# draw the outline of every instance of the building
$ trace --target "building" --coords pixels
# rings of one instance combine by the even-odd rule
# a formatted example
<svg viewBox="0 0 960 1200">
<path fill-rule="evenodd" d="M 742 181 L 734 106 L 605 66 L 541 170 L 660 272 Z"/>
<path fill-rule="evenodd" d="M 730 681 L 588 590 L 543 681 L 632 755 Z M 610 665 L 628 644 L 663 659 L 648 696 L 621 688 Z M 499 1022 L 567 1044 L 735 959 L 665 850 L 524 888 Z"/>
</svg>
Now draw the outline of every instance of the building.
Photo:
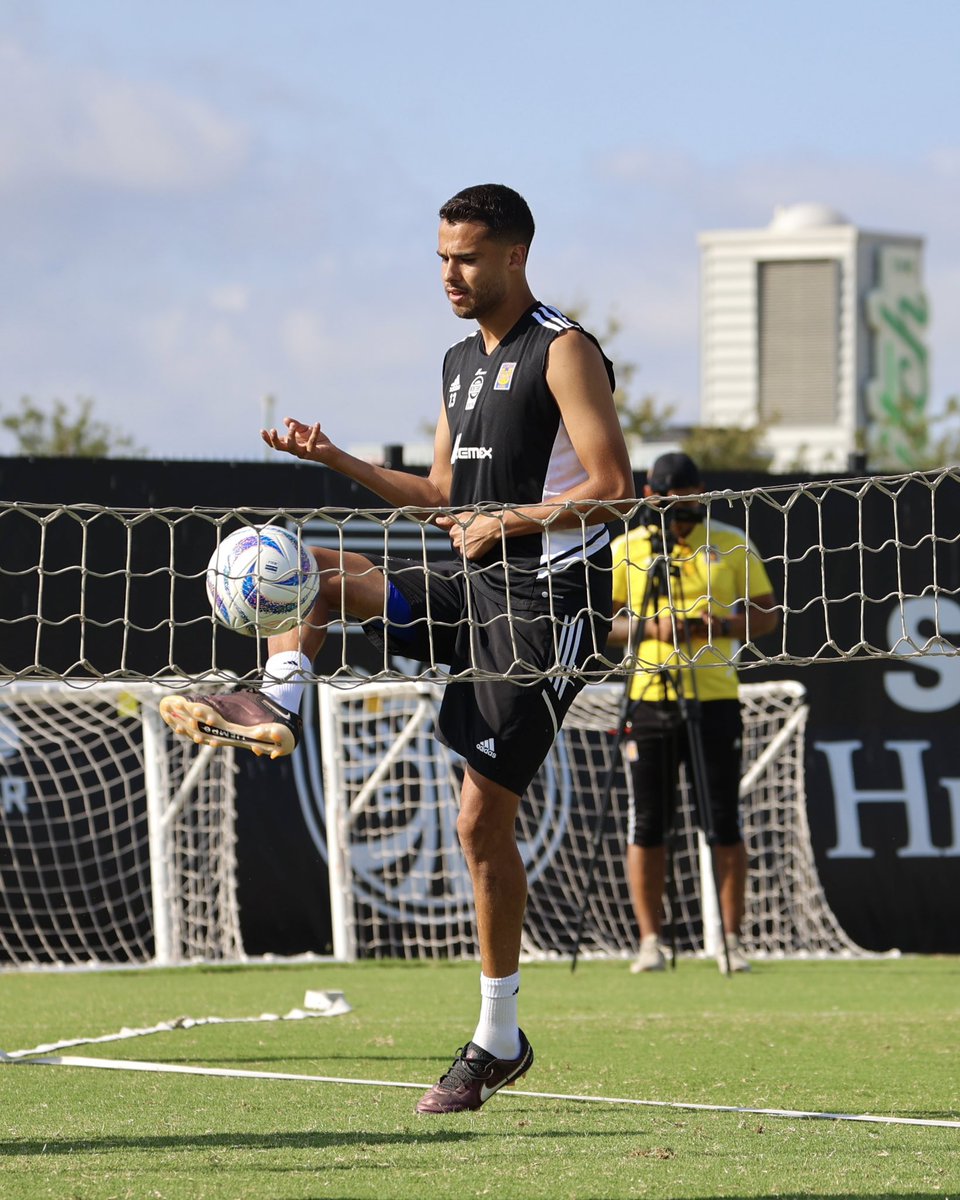
<svg viewBox="0 0 960 1200">
<path fill-rule="evenodd" d="M 701 424 L 745 428 L 764 423 L 774 472 L 797 469 L 842 471 L 858 461 L 878 470 L 911 470 L 925 439 L 924 417 L 928 394 L 929 361 L 925 342 L 928 308 L 922 285 L 923 242 L 921 237 L 864 231 L 824 204 L 798 204 L 777 209 L 767 229 L 707 231 L 699 236 L 701 259 Z"/>
</svg>

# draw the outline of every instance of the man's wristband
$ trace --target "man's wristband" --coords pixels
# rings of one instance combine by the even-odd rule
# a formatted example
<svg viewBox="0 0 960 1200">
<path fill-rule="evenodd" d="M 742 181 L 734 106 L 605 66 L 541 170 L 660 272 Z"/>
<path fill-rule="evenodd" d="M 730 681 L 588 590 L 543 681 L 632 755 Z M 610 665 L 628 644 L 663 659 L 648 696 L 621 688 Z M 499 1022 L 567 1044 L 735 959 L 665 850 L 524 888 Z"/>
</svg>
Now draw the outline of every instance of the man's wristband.
<svg viewBox="0 0 960 1200">
<path fill-rule="evenodd" d="M 721 636 L 726 637 L 730 637 L 730 621 L 726 618 L 721 618 L 719 622 L 719 631 Z"/>
</svg>

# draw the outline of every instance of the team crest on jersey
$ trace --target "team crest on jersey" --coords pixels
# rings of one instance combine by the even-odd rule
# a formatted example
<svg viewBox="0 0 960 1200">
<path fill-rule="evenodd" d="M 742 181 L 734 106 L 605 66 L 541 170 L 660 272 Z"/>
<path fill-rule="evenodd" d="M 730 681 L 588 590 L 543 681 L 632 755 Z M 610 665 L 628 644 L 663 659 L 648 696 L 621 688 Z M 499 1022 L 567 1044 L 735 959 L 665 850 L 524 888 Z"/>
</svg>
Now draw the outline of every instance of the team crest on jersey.
<svg viewBox="0 0 960 1200">
<path fill-rule="evenodd" d="M 501 364 L 494 386 L 494 390 L 509 390 L 511 385 L 513 376 L 517 363 L 515 362 L 510 362 Z"/>
<path fill-rule="evenodd" d="M 449 387 L 448 394 L 448 408 L 454 407 L 461 386 L 459 373 Z"/>
<path fill-rule="evenodd" d="M 486 369 L 479 369 L 471 383 L 467 395 L 466 411 L 474 408 L 483 386 L 486 373 Z"/>
</svg>

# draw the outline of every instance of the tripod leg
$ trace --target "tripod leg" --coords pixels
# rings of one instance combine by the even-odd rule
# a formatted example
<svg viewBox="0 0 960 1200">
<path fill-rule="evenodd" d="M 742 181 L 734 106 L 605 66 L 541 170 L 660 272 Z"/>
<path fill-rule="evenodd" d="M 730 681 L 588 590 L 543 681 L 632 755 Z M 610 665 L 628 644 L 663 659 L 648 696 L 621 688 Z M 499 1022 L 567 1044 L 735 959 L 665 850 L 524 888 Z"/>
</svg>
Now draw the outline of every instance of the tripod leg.
<svg viewBox="0 0 960 1200">
<path fill-rule="evenodd" d="M 686 718 L 691 774 L 699 821 L 712 854 L 713 838 L 714 834 L 708 782 L 700 722 L 699 702 L 687 702 Z M 731 976 L 729 950 L 722 924 L 722 901 L 717 873 L 711 864 L 711 875 L 713 879 L 717 910 L 721 915 L 721 939 L 726 975 Z"/>
<path fill-rule="evenodd" d="M 677 899 L 676 856 L 677 822 L 679 793 L 678 780 L 679 764 L 676 737 L 672 730 L 664 734 L 662 742 L 663 818 L 664 840 L 666 859 L 666 884 L 665 895 L 669 916 L 669 944 L 671 969 L 676 969 L 677 949 Z"/>
<path fill-rule="evenodd" d="M 675 848 L 675 840 L 671 833 L 665 844 L 666 866 L 666 888 L 665 893 L 666 905 L 669 916 L 669 931 L 668 944 L 671 969 L 675 969 L 677 956 L 676 939 L 676 920 L 677 898 Z"/>
</svg>

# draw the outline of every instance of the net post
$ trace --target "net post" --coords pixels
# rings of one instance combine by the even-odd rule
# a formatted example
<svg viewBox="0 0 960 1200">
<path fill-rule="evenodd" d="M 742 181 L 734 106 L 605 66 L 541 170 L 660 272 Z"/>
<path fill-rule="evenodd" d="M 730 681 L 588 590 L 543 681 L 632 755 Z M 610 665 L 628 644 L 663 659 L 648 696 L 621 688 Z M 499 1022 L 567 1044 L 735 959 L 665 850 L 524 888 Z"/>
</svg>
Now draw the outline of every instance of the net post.
<svg viewBox="0 0 960 1200">
<path fill-rule="evenodd" d="M 174 942 L 171 912 L 172 895 L 170 873 L 169 837 L 166 818 L 166 802 L 168 787 L 167 757 L 165 749 L 165 726 L 157 708 L 153 704 L 140 705 L 143 738 L 145 790 L 148 826 L 148 851 L 150 866 L 154 943 L 154 961 L 156 965 L 173 965 L 179 958 Z"/>
<path fill-rule="evenodd" d="M 338 736 L 337 720 L 334 710 L 334 687 L 321 683 L 317 686 L 321 747 L 329 749 L 322 756 L 322 764 L 333 955 L 339 961 L 352 962 L 357 960 L 356 930 L 349 895 L 350 876 L 349 855 L 349 828 L 342 777 L 342 744 Z"/>
<path fill-rule="evenodd" d="M 702 830 L 697 829 L 697 839 L 700 882 L 700 895 L 704 951 L 708 957 L 714 957 L 721 953 L 722 942 L 721 938 L 722 920 L 717 901 L 717 891 L 714 879 L 713 858 L 711 848 Z"/>
</svg>

